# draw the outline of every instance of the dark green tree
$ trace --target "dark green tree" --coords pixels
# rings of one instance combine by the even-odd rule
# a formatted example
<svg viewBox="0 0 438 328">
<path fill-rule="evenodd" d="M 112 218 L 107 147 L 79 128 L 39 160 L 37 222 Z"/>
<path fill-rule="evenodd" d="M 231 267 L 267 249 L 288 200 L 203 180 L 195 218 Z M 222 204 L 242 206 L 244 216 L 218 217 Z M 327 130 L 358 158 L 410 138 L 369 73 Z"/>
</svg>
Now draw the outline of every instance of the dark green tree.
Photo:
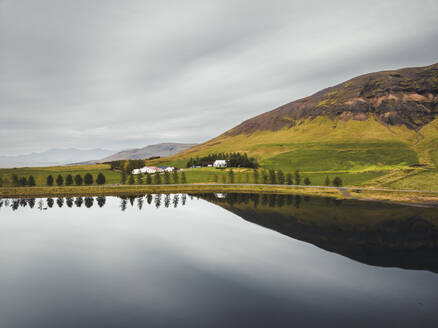
<svg viewBox="0 0 438 328">
<path fill-rule="evenodd" d="M 284 184 L 285 180 L 285 178 L 284 174 L 282 170 L 278 170 L 277 175 L 278 183 L 280 184 Z"/>
<path fill-rule="evenodd" d="M 173 183 L 175 184 L 179 184 L 179 177 L 177 169 L 175 168 L 173 171 Z"/>
<path fill-rule="evenodd" d="M 126 184 L 126 174 L 125 170 L 122 170 L 121 173 L 121 184 Z"/>
<path fill-rule="evenodd" d="M 0 177 L 0 187 L 4 187 L 3 186 L 4 181 L 3 183 L 3 178 L 1 175 Z"/>
<path fill-rule="evenodd" d="M 259 183 L 259 173 L 257 169 L 254 169 L 253 172 L 254 183 L 257 184 Z"/>
<path fill-rule="evenodd" d="M 249 172 L 246 172 L 245 175 L 245 183 L 247 183 L 247 185 L 250 181 L 250 177 Z"/>
<path fill-rule="evenodd" d="M 234 173 L 232 169 L 230 169 L 230 171 L 229 169 L 227 173 L 228 175 L 228 182 L 231 184 L 235 183 L 234 182 Z"/>
<path fill-rule="evenodd" d="M 330 184 L 330 180 L 328 176 L 326 176 L 325 183 L 326 186 L 329 186 Z"/>
<path fill-rule="evenodd" d="M 337 177 L 335 177 L 332 183 L 333 183 L 334 186 L 338 187 L 342 186 L 343 182 L 342 182 L 341 178 Z"/>
<path fill-rule="evenodd" d="M 73 184 L 73 178 L 71 174 L 67 175 L 65 182 L 66 185 L 69 186 Z"/>
<path fill-rule="evenodd" d="M 217 174 L 214 174 L 213 178 L 213 182 L 216 183 L 218 182 L 218 178 Z"/>
<path fill-rule="evenodd" d="M 268 184 L 268 176 L 266 170 L 262 170 L 262 178 L 263 184 Z"/>
<path fill-rule="evenodd" d="M 19 185 L 19 179 L 17 174 L 12 174 L 12 184 L 14 187 L 18 187 Z"/>
<path fill-rule="evenodd" d="M 79 186 L 83 184 L 83 179 L 81 175 L 79 174 L 75 175 L 75 179 L 74 177 L 75 183 L 78 187 Z"/>
<path fill-rule="evenodd" d="M 133 174 L 130 174 L 128 179 L 128 183 L 131 185 L 133 185 L 135 182 Z"/>
<path fill-rule="evenodd" d="M 141 172 L 140 171 L 137 175 L 137 184 L 142 185 L 143 183 L 143 173 Z"/>
<path fill-rule="evenodd" d="M 165 171 L 164 174 L 164 183 L 166 184 L 170 184 L 170 173 L 167 171 Z"/>
<path fill-rule="evenodd" d="M 277 180 L 276 173 L 275 171 L 271 169 L 270 171 L 269 169 L 269 176 L 270 184 L 277 184 Z"/>
<path fill-rule="evenodd" d="M 99 185 L 104 185 L 106 181 L 106 178 L 104 174 L 100 172 L 97 177 L 96 182 Z"/>
<path fill-rule="evenodd" d="M 301 179 L 301 177 L 299 171 L 297 171 L 299 170 L 295 171 L 295 183 L 296 185 L 300 185 Z"/>
<path fill-rule="evenodd" d="M 36 183 L 34 178 L 31 174 L 28 179 L 28 184 L 31 188 L 32 187 L 36 185 Z"/>
<path fill-rule="evenodd" d="M 49 186 L 53 186 L 54 180 L 53 176 L 52 175 L 48 175 L 46 179 L 46 184 Z"/>
<path fill-rule="evenodd" d="M 154 176 L 154 184 L 158 185 L 161 184 L 161 177 L 160 173 L 155 173 Z"/>
<path fill-rule="evenodd" d="M 152 184 L 152 181 L 151 174 L 146 173 L 146 184 L 148 185 Z"/>
<path fill-rule="evenodd" d="M 182 184 L 186 184 L 187 182 L 185 172 L 183 171 L 181 175 L 181 182 Z"/>
<path fill-rule="evenodd" d="M 56 179 L 56 184 L 59 186 L 63 185 L 64 181 L 64 180 L 63 176 L 59 174 Z"/>
<path fill-rule="evenodd" d="M 291 185 L 293 184 L 293 178 L 291 173 L 290 172 L 286 174 L 286 184 Z"/>
<path fill-rule="evenodd" d="M 92 185 L 94 181 L 93 176 L 89 173 L 87 173 L 86 175 L 85 173 L 84 180 L 85 185 Z"/>
<path fill-rule="evenodd" d="M 304 184 L 306 185 L 310 185 L 311 183 L 310 179 L 307 177 L 304 179 Z"/>
<path fill-rule="evenodd" d="M 25 177 L 21 177 L 19 180 L 19 185 L 23 187 L 27 185 L 27 179 Z"/>
</svg>

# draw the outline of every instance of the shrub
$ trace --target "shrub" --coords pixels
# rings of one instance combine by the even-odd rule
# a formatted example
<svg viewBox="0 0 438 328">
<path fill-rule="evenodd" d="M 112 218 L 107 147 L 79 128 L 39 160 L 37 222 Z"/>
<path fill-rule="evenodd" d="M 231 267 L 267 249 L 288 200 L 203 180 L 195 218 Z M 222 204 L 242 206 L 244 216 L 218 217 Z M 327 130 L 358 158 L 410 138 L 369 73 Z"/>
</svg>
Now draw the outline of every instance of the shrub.
<svg viewBox="0 0 438 328">
<path fill-rule="evenodd" d="M 93 176 L 89 173 L 87 173 L 84 177 L 84 181 L 85 185 L 92 185 L 94 181 Z"/>
<path fill-rule="evenodd" d="M 71 174 L 67 175 L 65 182 L 66 186 L 69 186 L 73 184 L 73 178 Z"/>
<path fill-rule="evenodd" d="M 56 184 L 59 186 L 63 185 L 64 181 L 64 179 L 62 175 L 58 175 L 56 179 Z"/>
<path fill-rule="evenodd" d="M 337 177 L 335 177 L 332 183 L 333 183 L 334 186 L 338 187 L 342 186 L 342 182 L 341 178 Z"/>
<path fill-rule="evenodd" d="M 83 181 L 83 179 L 81 175 L 77 174 L 74 179 L 75 179 L 75 184 L 78 186 L 82 185 Z"/>
<path fill-rule="evenodd" d="M 103 173 L 99 173 L 96 180 L 96 183 L 100 185 L 104 185 L 106 181 L 105 175 Z"/>
<path fill-rule="evenodd" d="M 46 184 L 49 186 L 53 186 L 54 180 L 53 176 L 52 175 L 48 175 L 46 179 Z"/>
<path fill-rule="evenodd" d="M 28 179 L 28 185 L 32 187 L 36 185 L 36 183 L 34 178 L 31 174 Z"/>
<path fill-rule="evenodd" d="M 310 179 L 307 177 L 304 179 L 304 184 L 306 185 L 310 185 L 311 183 Z"/>
</svg>

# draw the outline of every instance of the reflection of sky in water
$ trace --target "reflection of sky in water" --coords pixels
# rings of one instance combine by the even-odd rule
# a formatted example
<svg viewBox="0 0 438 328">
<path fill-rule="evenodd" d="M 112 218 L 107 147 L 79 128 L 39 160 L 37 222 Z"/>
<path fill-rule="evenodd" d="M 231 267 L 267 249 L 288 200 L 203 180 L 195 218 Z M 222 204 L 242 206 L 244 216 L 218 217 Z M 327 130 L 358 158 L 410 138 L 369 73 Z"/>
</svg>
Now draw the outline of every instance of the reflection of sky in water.
<svg viewBox="0 0 438 328">
<path fill-rule="evenodd" d="M 145 203 L 140 212 L 135 201 L 133 208 L 128 201 L 127 211 L 120 211 L 120 199 L 107 197 L 105 207 L 80 208 L 54 207 L 44 212 L 26 207 L 14 212 L 8 208 L 0 209 L 0 327 L 74 327 L 215 326 L 219 327 L 228 325 L 253 326 L 331 325 L 344 326 L 435 326 L 438 322 L 438 275 L 430 272 L 368 266 L 288 237 L 248 222 L 222 208 L 202 200 L 187 200 L 187 206 L 160 208 Z"/>
</svg>

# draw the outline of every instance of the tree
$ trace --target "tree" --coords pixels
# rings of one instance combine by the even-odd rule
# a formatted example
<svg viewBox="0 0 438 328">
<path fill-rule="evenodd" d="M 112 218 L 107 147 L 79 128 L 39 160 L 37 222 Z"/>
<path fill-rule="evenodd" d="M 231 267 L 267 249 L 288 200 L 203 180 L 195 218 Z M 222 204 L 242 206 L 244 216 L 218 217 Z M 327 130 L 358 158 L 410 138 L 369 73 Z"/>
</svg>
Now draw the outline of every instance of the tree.
<svg viewBox="0 0 438 328">
<path fill-rule="evenodd" d="M 154 184 L 158 184 L 157 185 L 161 184 L 161 177 L 159 173 L 155 173 L 154 176 Z"/>
<path fill-rule="evenodd" d="M 164 173 L 164 183 L 166 184 L 170 184 L 170 173 L 166 170 Z"/>
<path fill-rule="evenodd" d="M 271 169 L 270 171 L 269 169 L 269 173 L 270 183 L 272 184 L 276 184 L 277 182 L 276 176 L 276 172 L 275 171 Z"/>
<path fill-rule="evenodd" d="M 28 184 L 31 188 L 32 187 L 36 185 L 36 183 L 34 178 L 31 174 L 28 179 Z"/>
<path fill-rule="evenodd" d="M 49 186 L 53 186 L 54 180 L 53 176 L 52 175 L 48 175 L 46 179 L 46 184 Z"/>
<path fill-rule="evenodd" d="M 12 184 L 14 187 L 18 187 L 19 185 L 19 179 L 17 174 L 13 174 L 12 177 Z"/>
<path fill-rule="evenodd" d="M 64 181 L 64 180 L 63 176 L 59 174 L 56 179 L 56 184 L 59 186 L 63 185 Z"/>
<path fill-rule="evenodd" d="M 139 172 L 137 175 L 137 184 L 141 185 L 142 183 L 143 185 L 143 176 L 142 172 Z"/>
<path fill-rule="evenodd" d="M 245 183 L 249 183 L 250 181 L 250 179 L 249 172 L 246 172 L 245 177 Z"/>
<path fill-rule="evenodd" d="M 146 184 L 148 185 L 152 184 L 152 179 L 150 174 L 146 173 Z"/>
<path fill-rule="evenodd" d="M 325 183 L 326 186 L 329 186 L 330 184 L 330 180 L 328 176 L 326 176 Z"/>
<path fill-rule="evenodd" d="M 23 187 L 26 186 L 27 182 L 27 179 L 25 177 L 21 177 L 19 180 L 19 185 Z"/>
<path fill-rule="evenodd" d="M 310 185 L 311 183 L 310 179 L 307 177 L 304 179 L 304 184 L 306 185 Z"/>
<path fill-rule="evenodd" d="M 122 169 L 121 176 L 121 184 L 126 184 L 126 174 L 125 170 Z"/>
<path fill-rule="evenodd" d="M 173 180 L 174 184 L 179 184 L 179 177 L 177 169 L 175 168 L 173 171 Z"/>
<path fill-rule="evenodd" d="M 105 175 L 103 173 L 99 173 L 97 177 L 96 182 L 99 185 L 104 185 L 106 181 Z"/>
<path fill-rule="evenodd" d="M 337 177 L 335 177 L 332 183 L 333 183 L 334 186 L 338 187 L 342 186 L 343 182 L 342 182 L 341 178 Z"/>
<path fill-rule="evenodd" d="M 277 176 L 278 180 L 279 185 L 280 184 L 284 184 L 285 180 L 285 178 L 284 174 L 282 170 L 278 170 Z"/>
<path fill-rule="evenodd" d="M 85 185 L 92 185 L 94 181 L 93 176 L 89 173 L 87 173 L 86 175 L 85 173 L 84 180 Z"/>
<path fill-rule="evenodd" d="M 265 170 L 262 170 L 262 178 L 263 184 L 267 184 L 268 182 L 268 176 Z"/>
<path fill-rule="evenodd" d="M 254 183 L 257 184 L 258 184 L 259 180 L 258 182 L 259 178 L 259 173 L 257 169 L 254 169 L 253 171 Z"/>
<path fill-rule="evenodd" d="M 213 177 L 213 182 L 216 183 L 218 182 L 218 177 L 215 173 Z"/>
<path fill-rule="evenodd" d="M 4 177 L 0 176 L 0 187 L 3 187 L 3 178 Z"/>
<path fill-rule="evenodd" d="M 301 181 L 301 177 L 299 171 L 297 171 L 299 170 L 295 171 L 295 181 L 296 185 L 299 185 Z"/>
<path fill-rule="evenodd" d="M 231 168 L 228 172 L 228 177 L 229 183 L 233 184 L 234 182 L 234 173 L 232 169 Z"/>
<path fill-rule="evenodd" d="M 291 185 L 293 184 L 293 180 L 292 175 L 291 173 L 287 173 L 286 176 L 286 183 L 287 185 Z"/>
<path fill-rule="evenodd" d="M 82 185 L 83 181 L 83 179 L 81 175 L 77 174 L 74 179 L 75 180 L 75 184 L 78 186 Z"/>
<path fill-rule="evenodd" d="M 183 170 L 181 177 L 181 182 L 182 184 L 186 184 L 187 182 L 185 173 Z"/>
<path fill-rule="evenodd" d="M 133 174 L 130 174 L 129 177 L 128 182 L 131 186 L 132 185 L 135 183 Z"/>
<path fill-rule="evenodd" d="M 73 184 L 73 178 L 71 174 L 67 175 L 65 182 L 66 185 L 69 186 Z"/>
</svg>

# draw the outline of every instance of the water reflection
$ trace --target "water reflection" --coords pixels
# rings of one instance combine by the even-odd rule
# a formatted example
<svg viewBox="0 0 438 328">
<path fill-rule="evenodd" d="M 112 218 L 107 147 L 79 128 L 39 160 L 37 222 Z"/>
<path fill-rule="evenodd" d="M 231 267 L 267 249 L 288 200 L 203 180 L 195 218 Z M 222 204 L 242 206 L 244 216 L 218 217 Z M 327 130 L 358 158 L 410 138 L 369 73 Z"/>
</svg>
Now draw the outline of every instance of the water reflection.
<svg viewBox="0 0 438 328">
<path fill-rule="evenodd" d="M 438 262 L 436 255 L 438 248 L 438 212 L 433 209 L 354 201 L 342 201 L 330 198 L 311 198 L 307 196 L 273 194 L 208 193 L 204 194 L 154 194 L 121 196 L 119 209 L 126 212 L 128 205 L 142 211 L 145 205 L 160 208 L 175 208 L 186 205 L 188 196 L 192 199 L 202 199 L 224 208 L 246 220 L 279 232 L 290 237 L 310 243 L 326 250 L 338 253 L 364 263 L 381 266 L 393 266 L 412 269 L 422 269 L 438 272 Z M 14 211 L 24 208 L 43 210 L 52 209 L 56 201 L 57 208 L 74 208 L 81 208 L 83 203 L 87 209 L 94 207 L 103 208 L 106 203 L 106 196 L 97 197 L 53 198 L 41 199 L 29 198 L 0 200 L 0 208 L 10 208 Z"/>
</svg>

